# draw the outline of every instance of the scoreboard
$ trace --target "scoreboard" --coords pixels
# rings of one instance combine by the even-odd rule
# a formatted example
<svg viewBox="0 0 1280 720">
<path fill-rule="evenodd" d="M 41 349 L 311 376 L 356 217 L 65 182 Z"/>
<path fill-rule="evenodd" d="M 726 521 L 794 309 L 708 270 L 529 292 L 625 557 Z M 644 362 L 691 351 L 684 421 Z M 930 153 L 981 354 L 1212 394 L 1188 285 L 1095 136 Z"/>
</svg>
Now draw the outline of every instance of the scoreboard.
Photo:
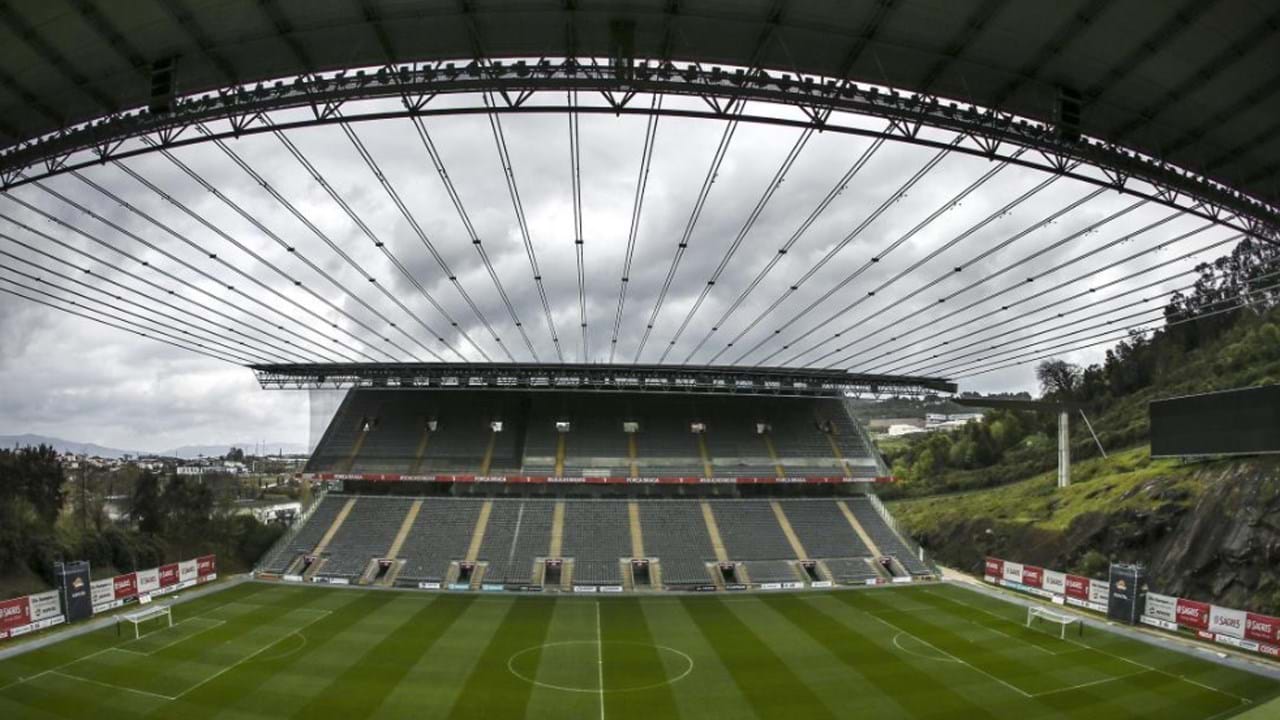
<svg viewBox="0 0 1280 720">
<path fill-rule="evenodd" d="M 1280 385 L 1269 385 L 1152 401 L 1149 406 L 1151 445 L 1151 456 L 1166 457 L 1280 453 Z"/>
</svg>

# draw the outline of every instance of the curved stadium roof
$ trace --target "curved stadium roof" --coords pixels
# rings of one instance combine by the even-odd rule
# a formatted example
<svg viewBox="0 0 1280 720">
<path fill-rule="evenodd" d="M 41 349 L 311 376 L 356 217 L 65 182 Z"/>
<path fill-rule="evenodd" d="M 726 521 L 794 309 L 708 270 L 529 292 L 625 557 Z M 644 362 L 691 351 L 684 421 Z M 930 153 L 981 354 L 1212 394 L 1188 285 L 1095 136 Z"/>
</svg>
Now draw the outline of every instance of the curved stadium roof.
<svg viewBox="0 0 1280 720">
<path fill-rule="evenodd" d="M 1280 5 L 1244 0 L 1145 1 L 1071 0 L 1035 4 L 1008 0 L 627 0 L 463 0 L 426 3 L 379 0 L 327 0 L 242 2 L 176 0 L 98 3 L 87 0 L 17 0 L 0 8 L 0 148 L 78 122 L 146 105 L 150 88 L 150 63 L 168 57 L 179 57 L 178 86 L 182 94 L 309 72 L 400 62 L 474 57 L 609 56 L 621 51 L 639 57 L 745 65 L 880 84 L 961 100 L 1031 118 L 1051 121 L 1061 87 L 1082 97 L 1081 130 L 1204 175 L 1273 205 L 1280 202 Z"/>
<path fill-rule="evenodd" d="M 990 274 L 987 280 L 1086 235 L 1148 201 L 1214 227 L 1273 241 L 1280 221 L 1280 31 L 1280 8 L 1249 0 L 1016 2 L 1012 0 L 454 0 L 427 3 L 387 0 L 133 1 L 19 0 L 0 4 L 0 193 L 76 236 L 93 239 L 75 224 L 81 215 L 109 225 L 109 219 L 40 185 L 40 179 L 158 150 L 207 190 L 230 202 L 167 152 L 185 145 L 316 125 L 340 125 L 411 224 L 407 211 L 347 124 L 386 117 L 422 118 L 434 113 L 646 114 L 631 97 L 669 93 L 694 102 L 647 112 L 728 120 L 727 139 L 738 119 L 803 129 L 795 154 L 815 129 L 874 139 L 864 160 L 888 137 L 939 153 L 798 282 L 809 277 L 952 150 L 992 169 L 882 251 L 856 248 L 857 262 L 875 263 L 1008 165 L 1035 168 L 1097 189 L 1004 241 L 1033 236 L 1100 194 L 1129 194 L 1139 200 L 1016 262 Z M 1139 312 L 1081 328 L 1079 324 L 1162 298 L 1154 281 L 1102 298 L 1090 293 L 1180 262 L 1190 269 L 1201 252 L 1224 252 L 1237 235 L 1061 300 L 1089 300 L 1067 316 L 1143 291 L 1152 296 L 1063 324 L 1027 324 L 979 339 L 1014 316 L 984 327 L 950 323 L 963 337 L 922 336 L 933 321 L 900 332 L 892 319 L 868 334 L 877 344 L 845 355 L 852 342 L 826 326 L 867 298 L 845 286 L 867 268 L 859 269 L 793 318 L 841 292 L 855 302 L 790 341 L 777 329 L 728 365 L 715 366 L 732 339 L 704 367 L 732 379 L 742 360 L 772 337 L 785 372 L 823 366 L 804 382 L 828 382 L 858 355 L 861 384 L 952 389 L 937 376 L 968 377 L 1124 329 Z M 358 306 L 342 326 L 293 301 L 298 332 L 240 308 L 219 318 L 260 320 L 248 344 L 204 330 L 204 341 L 180 324 L 176 341 L 257 368 L 266 385 L 332 383 L 336 355 L 350 381 L 402 382 L 403 367 L 360 364 L 416 354 L 395 343 L 435 341 L 463 357 L 446 339 L 452 319 L 433 329 L 308 223 L 375 291 L 429 331 L 421 338 L 386 318 L 339 280 L 323 276 Z M 1196 235 L 1169 216 L 1109 240 L 1082 241 L 1089 251 L 1050 269 L 1105 280 L 1113 267 L 1133 270 L 1132 259 Z M 643 350 L 691 231 L 724 156 L 717 153 L 639 347 Z M 1154 229 L 1165 239 L 1143 238 L 1140 252 L 1083 274 L 1078 262 Z M 552 342 L 560 344 L 514 186 L 509 186 Z M 30 184 L 80 212 L 60 219 L 17 197 L 16 187 Z M 671 341 L 673 347 L 773 191 L 767 191 Z M 152 113 L 158 79 L 172 60 L 177 110 Z M 999 210 L 875 289 L 884 289 L 956 243 L 1004 215 Z M 878 347 L 884 333 L 933 342 L 910 353 Z M 489 273 L 538 369 L 539 359 L 487 258 Z M 582 252 L 578 249 L 578 286 L 583 356 L 588 345 Z M 226 147 L 221 148 L 300 221 L 307 219 Z M 942 314 L 922 295 L 923 306 L 904 317 L 951 319 L 979 302 Z M 443 262 L 439 267 L 497 344 L 500 340 Z M 183 242 L 169 227 L 80 177 L 107 198 Z M 358 224 L 423 297 L 435 302 L 364 224 Z M 425 103 L 448 92 L 472 97 L 471 108 Z M 208 251 L 207 258 L 284 300 L 284 296 Z M 836 117 L 885 118 L 888 129 L 871 131 Z M 1002 307 L 1001 312 L 1072 285 L 1072 278 Z M 570 105 L 520 104 L 537 92 L 569 100 Z M 571 120 L 574 195 L 579 194 L 576 120 Z M 356 217 L 291 144 L 294 155 L 356 221 Z M 292 254 L 296 250 L 235 205 L 231 207 Z M 777 261 L 776 256 L 721 318 L 721 324 Z M 493 129 L 506 174 L 512 174 L 500 128 Z M 764 317 L 798 288 L 785 282 Z M 644 184 L 638 181 L 631 236 L 634 241 Z M 29 252 L 23 257 L 65 261 L 6 237 Z M 1106 331 L 1046 348 L 1042 345 L 1103 327 Z M 830 202 L 830 194 L 792 236 L 793 241 Z M 574 198 L 577 244 L 581 246 L 581 197 Z M 1006 211 L 1053 182 L 1048 179 L 1004 207 Z M 610 64 L 580 65 L 562 58 L 609 59 Z M 290 291 L 304 285 L 273 267 Z M 415 63 L 458 62 L 458 72 Z M 554 59 L 531 73 L 523 60 Z M 904 297 L 910 300 L 943 280 L 941 276 Z M 308 287 L 307 292 L 336 313 L 341 309 Z M 34 227 L 15 223 L 29 234 L 58 242 Z M 946 260 L 942 276 L 967 266 Z M 481 257 L 480 240 L 457 205 Z M 622 287 L 612 341 L 618 343 Z M 649 139 L 640 177 L 648 177 Z M 359 67 L 365 74 L 323 75 Z M 160 186 L 151 191 L 180 207 Z M 273 313 L 261 298 L 243 298 Z M 445 170 L 428 148 L 446 186 Z M 579 90 L 594 100 L 579 106 Z"/>
</svg>

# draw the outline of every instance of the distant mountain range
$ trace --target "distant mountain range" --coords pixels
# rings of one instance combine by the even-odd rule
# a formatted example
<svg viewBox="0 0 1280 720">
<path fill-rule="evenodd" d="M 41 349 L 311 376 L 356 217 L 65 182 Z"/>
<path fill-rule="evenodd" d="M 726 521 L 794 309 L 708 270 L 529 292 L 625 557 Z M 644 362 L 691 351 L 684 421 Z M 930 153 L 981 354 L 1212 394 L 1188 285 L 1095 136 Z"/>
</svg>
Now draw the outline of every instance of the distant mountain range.
<svg viewBox="0 0 1280 720">
<path fill-rule="evenodd" d="M 186 459 L 225 455 L 231 447 L 239 447 L 250 453 L 254 452 L 260 444 L 252 442 L 244 442 L 209 445 L 188 445 L 157 452 L 151 451 L 127 450 L 103 446 L 93 443 L 76 442 L 53 437 L 30 434 L 21 435 L 0 435 L 0 447 L 6 448 L 43 444 L 52 446 L 59 452 L 91 455 L 106 458 L 119 458 L 125 456 L 156 455 Z M 262 452 L 266 454 L 304 454 L 308 452 L 306 444 L 290 442 L 262 443 Z"/>
</svg>

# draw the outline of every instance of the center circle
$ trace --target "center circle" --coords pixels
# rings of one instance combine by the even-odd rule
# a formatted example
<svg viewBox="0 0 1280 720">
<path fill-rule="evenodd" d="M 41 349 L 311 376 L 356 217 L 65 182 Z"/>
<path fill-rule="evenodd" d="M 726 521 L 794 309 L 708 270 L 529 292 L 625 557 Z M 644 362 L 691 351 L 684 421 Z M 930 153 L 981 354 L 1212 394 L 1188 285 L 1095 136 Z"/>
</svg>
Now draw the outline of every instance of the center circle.
<svg viewBox="0 0 1280 720">
<path fill-rule="evenodd" d="M 639 642 L 582 640 L 553 642 L 526 648 L 515 653 L 507 661 L 508 670 L 517 677 L 535 686 L 568 692 L 587 693 L 611 693 L 639 691 L 676 683 L 692 673 L 694 661 L 687 653 L 666 646 Z M 539 678 L 539 669 L 545 677 Z"/>
</svg>

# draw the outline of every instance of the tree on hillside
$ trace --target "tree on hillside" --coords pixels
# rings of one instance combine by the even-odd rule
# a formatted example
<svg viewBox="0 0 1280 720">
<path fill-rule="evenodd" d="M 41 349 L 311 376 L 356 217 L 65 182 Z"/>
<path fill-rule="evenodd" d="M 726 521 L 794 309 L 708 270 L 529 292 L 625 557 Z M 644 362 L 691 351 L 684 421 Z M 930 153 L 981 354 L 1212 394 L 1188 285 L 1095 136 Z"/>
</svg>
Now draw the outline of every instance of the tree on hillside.
<svg viewBox="0 0 1280 720">
<path fill-rule="evenodd" d="M 233 446 L 225 455 L 223 459 L 227 461 L 240 462 L 244 462 L 246 457 L 243 449 Z"/>
<path fill-rule="evenodd" d="M 15 450 L 0 450 L 0 502 L 9 503 L 24 499 L 43 521 L 50 524 L 56 519 L 64 500 L 64 473 L 61 462 L 55 450 L 51 446 L 42 445 L 37 447 L 26 447 Z"/>
<path fill-rule="evenodd" d="M 131 498 L 131 516 L 137 524 L 140 531 L 151 534 L 159 534 L 164 528 L 164 508 L 162 504 L 160 480 L 152 471 L 143 471 L 137 478 Z"/>
<path fill-rule="evenodd" d="M 1080 380 L 1081 372 L 1078 366 L 1059 359 L 1042 361 L 1037 368 L 1036 373 L 1044 396 L 1065 399 L 1072 397 L 1076 390 Z"/>
</svg>

